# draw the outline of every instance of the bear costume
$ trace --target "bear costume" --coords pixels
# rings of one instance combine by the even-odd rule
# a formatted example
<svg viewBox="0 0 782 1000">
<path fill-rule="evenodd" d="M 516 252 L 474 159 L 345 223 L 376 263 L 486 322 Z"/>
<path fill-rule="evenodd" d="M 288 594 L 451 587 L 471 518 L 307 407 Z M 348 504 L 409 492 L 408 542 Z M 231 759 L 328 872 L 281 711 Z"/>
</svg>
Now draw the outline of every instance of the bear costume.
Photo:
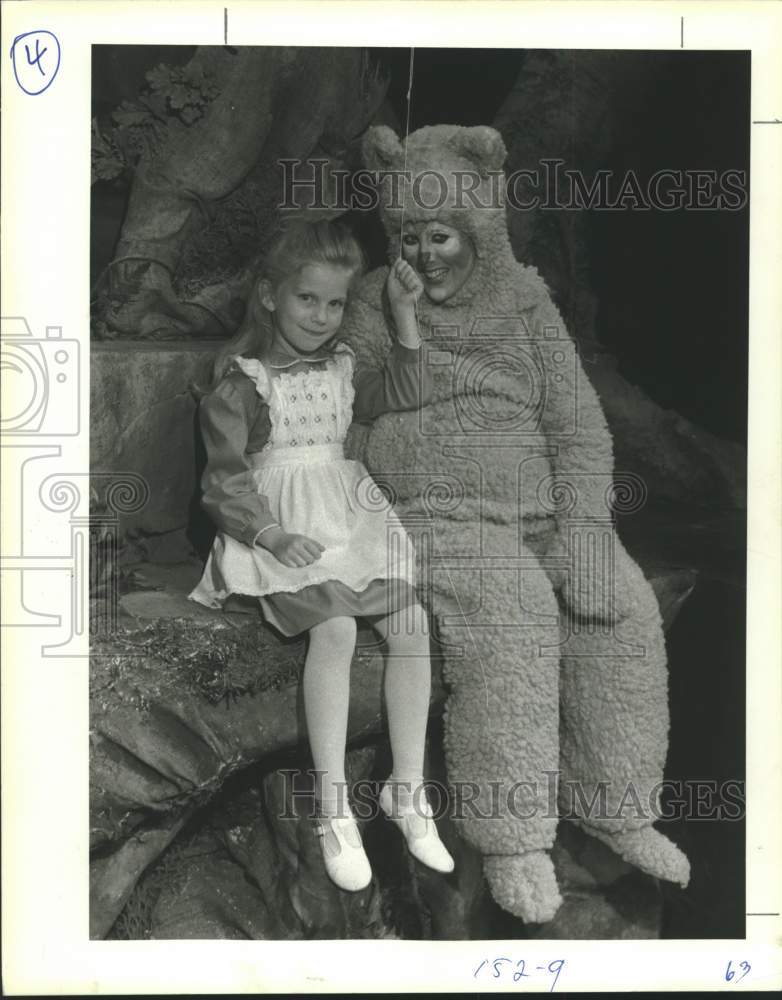
<svg viewBox="0 0 782 1000">
<path fill-rule="evenodd" d="M 612 441 L 596 394 L 582 368 L 573 343 L 538 271 L 515 260 L 508 235 L 502 170 L 507 150 L 499 133 L 490 127 L 439 126 L 418 129 L 404 145 L 386 125 L 369 129 L 363 141 L 364 163 L 378 174 L 379 211 L 388 237 L 389 261 L 399 256 L 404 224 L 438 220 L 470 239 L 476 258 L 466 281 L 446 301 L 435 303 L 422 293 L 416 311 L 434 386 L 432 399 L 419 411 L 383 415 L 356 436 L 354 448 L 371 473 L 391 494 L 396 512 L 417 542 L 422 598 L 431 615 L 449 694 L 444 713 L 444 747 L 456 829 L 483 854 L 485 877 L 498 904 L 530 923 L 551 920 L 562 901 L 550 855 L 560 814 L 565 814 L 627 861 L 653 876 L 687 885 L 689 862 L 676 846 L 653 827 L 667 749 L 669 722 L 665 644 L 655 593 L 616 535 L 612 513 L 631 508 L 639 493 L 632 477 L 614 477 Z M 384 298 L 387 266 L 365 275 L 347 307 L 342 333 L 363 362 L 381 365 L 391 348 L 390 317 Z"/>
</svg>

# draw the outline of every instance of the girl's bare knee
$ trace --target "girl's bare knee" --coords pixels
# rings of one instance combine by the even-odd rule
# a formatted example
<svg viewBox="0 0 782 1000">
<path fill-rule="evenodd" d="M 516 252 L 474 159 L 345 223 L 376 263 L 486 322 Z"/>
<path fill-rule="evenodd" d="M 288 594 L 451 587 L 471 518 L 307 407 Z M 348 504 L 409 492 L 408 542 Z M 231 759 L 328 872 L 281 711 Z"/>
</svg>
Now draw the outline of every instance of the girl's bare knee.
<svg viewBox="0 0 782 1000">
<path fill-rule="evenodd" d="M 429 655 L 429 629 L 428 616 L 420 604 L 416 604 L 400 610 L 393 615 L 387 620 L 388 624 L 385 636 L 390 652 L 397 652 L 416 653 L 420 655 Z"/>
<path fill-rule="evenodd" d="M 352 649 L 355 644 L 357 631 L 355 618 L 345 616 L 341 616 L 328 619 L 311 627 L 310 632 L 310 638 L 316 642 L 329 644 L 341 648 L 348 647 Z"/>
</svg>

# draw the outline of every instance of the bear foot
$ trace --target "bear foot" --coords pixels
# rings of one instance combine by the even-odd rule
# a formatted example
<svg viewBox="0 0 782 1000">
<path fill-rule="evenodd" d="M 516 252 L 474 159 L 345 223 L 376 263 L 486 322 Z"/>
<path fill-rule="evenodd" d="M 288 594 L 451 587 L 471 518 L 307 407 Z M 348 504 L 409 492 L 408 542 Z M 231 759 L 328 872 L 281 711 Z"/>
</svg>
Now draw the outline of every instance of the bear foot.
<svg viewBox="0 0 782 1000">
<path fill-rule="evenodd" d="M 553 864 L 548 854 L 543 851 L 534 851 L 518 855 L 489 855 L 484 857 L 484 872 L 495 901 L 504 909 L 528 923 L 545 923 L 553 918 L 563 901 L 559 891 Z"/>
<path fill-rule="evenodd" d="M 664 835 L 650 826 L 634 830 L 614 833 L 583 822 L 577 824 L 589 834 L 607 845 L 625 861 L 642 871 L 657 878 L 676 883 L 684 888 L 688 885 L 690 877 L 690 865 L 688 859 L 678 847 Z"/>
</svg>

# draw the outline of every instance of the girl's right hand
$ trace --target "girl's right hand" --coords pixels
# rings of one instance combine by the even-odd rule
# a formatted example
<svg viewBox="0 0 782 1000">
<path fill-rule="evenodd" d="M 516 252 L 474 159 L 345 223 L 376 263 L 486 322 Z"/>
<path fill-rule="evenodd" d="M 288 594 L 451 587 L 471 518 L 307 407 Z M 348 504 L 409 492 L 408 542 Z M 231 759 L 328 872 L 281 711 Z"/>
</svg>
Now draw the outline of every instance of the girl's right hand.
<svg viewBox="0 0 782 1000">
<path fill-rule="evenodd" d="M 288 533 L 280 529 L 273 528 L 259 536 L 257 543 L 271 551 L 275 558 L 284 565 L 293 568 L 299 568 L 309 565 L 319 559 L 325 547 L 316 541 L 304 535 Z"/>
</svg>

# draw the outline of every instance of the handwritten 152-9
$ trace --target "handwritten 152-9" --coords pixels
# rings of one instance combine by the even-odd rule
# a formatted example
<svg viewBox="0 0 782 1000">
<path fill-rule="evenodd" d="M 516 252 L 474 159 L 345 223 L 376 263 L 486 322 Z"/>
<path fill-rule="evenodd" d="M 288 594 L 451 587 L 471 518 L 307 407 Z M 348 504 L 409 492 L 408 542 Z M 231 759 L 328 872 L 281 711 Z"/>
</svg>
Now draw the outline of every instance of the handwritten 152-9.
<svg viewBox="0 0 782 1000">
<path fill-rule="evenodd" d="M 528 985 L 533 986 L 532 980 L 540 980 L 544 974 L 550 977 L 550 985 L 549 992 L 553 992 L 565 963 L 565 959 L 557 959 L 545 964 L 534 966 L 527 964 L 524 959 L 515 960 L 505 957 L 498 957 L 491 960 L 485 958 L 474 971 L 474 979 L 488 979 L 503 980 L 521 986 Z"/>
</svg>

